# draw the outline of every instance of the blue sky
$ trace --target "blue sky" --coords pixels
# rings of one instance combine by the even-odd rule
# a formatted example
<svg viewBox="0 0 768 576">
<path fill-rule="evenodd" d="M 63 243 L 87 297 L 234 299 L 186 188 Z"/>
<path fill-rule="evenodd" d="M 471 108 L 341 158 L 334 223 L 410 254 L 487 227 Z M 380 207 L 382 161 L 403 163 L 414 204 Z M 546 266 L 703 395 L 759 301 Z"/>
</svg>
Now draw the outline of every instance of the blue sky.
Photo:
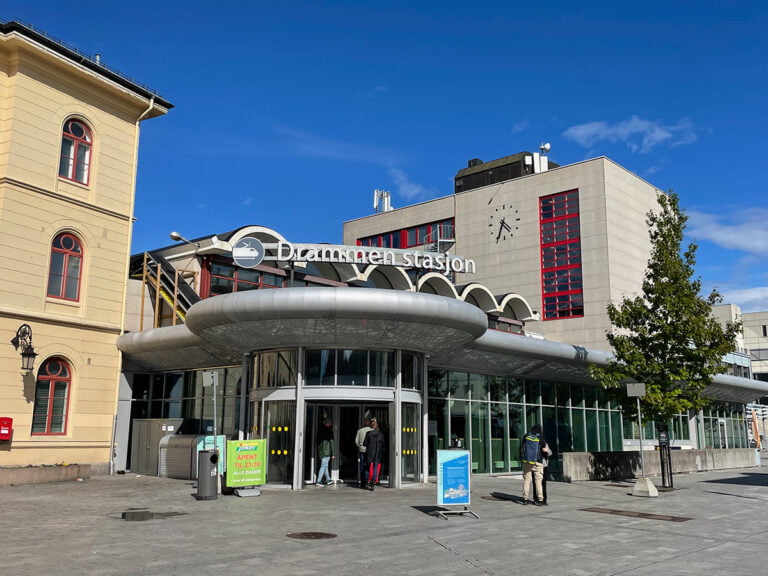
<svg viewBox="0 0 768 576">
<path fill-rule="evenodd" d="M 474 156 L 487 161 L 551 142 L 550 160 L 564 165 L 603 154 L 662 189 L 674 189 L 689 216 L 688 237 L 699 244 L 697 271 L 707 291 L 714 286 L 745 311 L 768 310 L 768 176 L 765 139 L 768 123 L 768 5 L 759 1 L 535 2 L 385 2 L 169 2 L 147 4 L 82 0 L 76 3 L 5 0 L 0 11 L 0 19 L 29 23 L 157 90 L 176 106 L 167 116 L 143 123 L 133 252 L 170 244 L 169 231 L 176 229 L 188 238 L 256 223 L 274 228 L 294 242 L 341 242 L 343 221 L 371 214 L 374 188 L 390 190 L 394 207 L 452 194 L 452 177 Z"/>
</svg>

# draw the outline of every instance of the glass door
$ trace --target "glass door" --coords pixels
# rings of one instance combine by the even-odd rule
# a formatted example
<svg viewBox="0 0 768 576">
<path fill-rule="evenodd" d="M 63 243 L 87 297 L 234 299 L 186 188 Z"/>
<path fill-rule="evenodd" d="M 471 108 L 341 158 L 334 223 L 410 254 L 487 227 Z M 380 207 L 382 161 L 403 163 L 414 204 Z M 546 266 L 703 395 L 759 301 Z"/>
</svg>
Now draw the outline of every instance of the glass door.
<svg viewBox="0 0 768 576">
<path fill-rule="evenodd" d="M 401 407 L 401 421 L 402 425 L 401 434 L 401 483 L 416 483 L 420 481 L 421 471 L 421 430 L 420 426 L 421 416 L 421 404 L 403 403 Z"/>
</svg>

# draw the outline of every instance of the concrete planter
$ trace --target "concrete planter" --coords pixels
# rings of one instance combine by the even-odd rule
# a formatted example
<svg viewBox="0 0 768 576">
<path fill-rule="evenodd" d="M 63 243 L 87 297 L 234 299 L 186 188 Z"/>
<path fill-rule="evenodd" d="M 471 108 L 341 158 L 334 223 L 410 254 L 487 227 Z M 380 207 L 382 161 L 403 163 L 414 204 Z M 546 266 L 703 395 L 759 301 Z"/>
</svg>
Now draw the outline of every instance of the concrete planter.
<svg viewBox="0 0 768 576">
<path fill-rule="evenodd" d="M 72 465 L 42 466 L 34 466 L 14 468 L 0 468 L 0 486 L 20 485 L 57 482 L 74 481 L 79 478 L 83 479 L 91 477 L 91 466 L 87 464 L 82 465 L 76 464 Z"/>
<path fill-rule="evenodd" d="M 565 481 L 610 480 L 626 479 L 639 477 L 641 468 L 639 451 L 625 451 L 621 452 L 563 453 L 563 477 Z M 758 465 L 755 448 L 739 449 L 671 450 L 672 474 L 688 473 L 707 470 L 715 470 L 754 467 Z M 645 471 L 647 476 L 658 476 L 661 472 L 658 451 L 644 451 Z"/>
</svg>

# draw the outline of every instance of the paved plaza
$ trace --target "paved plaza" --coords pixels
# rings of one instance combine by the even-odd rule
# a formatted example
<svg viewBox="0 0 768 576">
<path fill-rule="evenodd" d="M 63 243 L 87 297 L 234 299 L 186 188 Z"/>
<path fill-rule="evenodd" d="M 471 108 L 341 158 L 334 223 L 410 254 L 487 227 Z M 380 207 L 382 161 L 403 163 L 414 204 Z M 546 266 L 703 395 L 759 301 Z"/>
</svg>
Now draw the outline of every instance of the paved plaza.
<svg viewBox="0 0 768 576">
<path fill-rule="evenodd" d="M 257 497 L 218 496 L 216 500 L 196 500 L 193 482 L 127 474 L 65 483 L 0 487 L 1 573 L 14 576 L 63 575 L 145 575 L 149 576 L 242 575 L 507 575 L 593 575 L 660 576 L 720 574 L 768 575 L 762 551 L 768 531 L 768 474 L 765 467 L 674 476 L 675 490 L 650 499 L 631 496 L 631 482 L 548 483 L 549 507 L 520 506 L 521 478 L 516 476 L 472 477 L 471 510 L 481 518 L 464 515 L 442 519 L 429 513 L 436 509 L 435 484 L 397 490 L 379 488 L 373 493 L 343 485 L 310 488 L 299 492 L 269 488 Z M 330 533 L 334 538 L 296 539 L 287 535 L 299 533 Z"/>
</svg>

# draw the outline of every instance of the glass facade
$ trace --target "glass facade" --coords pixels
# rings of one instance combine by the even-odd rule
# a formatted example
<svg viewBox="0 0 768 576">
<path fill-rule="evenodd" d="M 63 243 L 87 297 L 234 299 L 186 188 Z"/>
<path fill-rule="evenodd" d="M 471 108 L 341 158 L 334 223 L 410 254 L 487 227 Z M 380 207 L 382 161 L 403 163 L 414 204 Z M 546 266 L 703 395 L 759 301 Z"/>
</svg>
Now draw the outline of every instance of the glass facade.
<svg viewBox="0 0 768 576">
<path fill-rule="evenodd" d="M 748 447 L 747 426 L 744 404 L 719 402 L 713 404 L 703 411 L 703 434 L 704 448 L 717 448 L 721 449 L 744 448 Z"/>
<path fill-rule="evenodd" d="M 540 424 L 553 452 L 549 466 L 551 473 L 562 472 L 562 455 L 567 452 L 621 451 L 640 437 L 637 422 L 623 416 L 599 386 L 503 377 L 430 368 L 427 375 L 426 432 L 422 405 L 413 394 L 422 392 L 423 358 L 416 353 L 381 350 L 331 349 L 304 350 L 290 349 L 254 353 L 247 435 L 268 439 L 268 483 L 296 484 L 296 425 L 304 429 L 304 453 L 301 483 L 312 482 L 317 466 L 312 438 L 321 416 L 332 418 L 340 452 L 334 473 L 344 481 L 357 481 L 357 449 L 353 439 L 365 416 L 375 415 L 389 436 L 383 477 L 401 484 L 423 481 L 422 466 L 428 464 L 427 474 L 434 475 L 438 450 L 454 447 L 471 451 L 471 472 L 479 474 L 517 472 L 523 470 L 519 455 L 522 436 L 535 424 Z M 134 374 L 131 418 L 184 418 L 180 434 L 212 434 L 215 425 L 217 432 L 234 439 L 239 434 L 242 367 L 215 369 L 219 376 L 214 410 L 214 388 L 203 386 L 203 371 L 173 372 L 161 374 Z M 744 448 L 748 446 L 746 410 L 742 404 L 716 403 L 703 412 L 698 433 L 687 415 L 681 414 L 665 423 L 674 446 L 710 448 Z M 328 398 L 306 400 L 302 422 L 297 421 L 299 405 L 284 395 L 270 400 L 271 392 L 299 386 L 302 365 L 305 387 L 327 388 Z M 643 439 L 653 443 L 657 438 L 658 422 L 644 422 Z M 380 399 L 365 401 L 358 391 L 350 396 L 350 387 L 368 387 Z M 403 400 L 396 400 L 398 376 Z"/>
<path fill-rule="evenodd" d="M 601 390 L 592 386 L 531 380 L 524 380 L 431 369 L 428 376 L 429 450 L 430 473 L 435 474 L 436 450 L 452 447 L 470 449 L 473 472 L 480 473 L 520 471 L 522 467 L 519 457 L 521 437 L 535 424 L 541 424 L 545 435 L 553 451 L 550 466 L 551 471 L 560 471 L 562 466 L 561 453 L 573 451 L 619 451 L 623 449 L 621 414 L 605 397 Z"/>
</svg>

